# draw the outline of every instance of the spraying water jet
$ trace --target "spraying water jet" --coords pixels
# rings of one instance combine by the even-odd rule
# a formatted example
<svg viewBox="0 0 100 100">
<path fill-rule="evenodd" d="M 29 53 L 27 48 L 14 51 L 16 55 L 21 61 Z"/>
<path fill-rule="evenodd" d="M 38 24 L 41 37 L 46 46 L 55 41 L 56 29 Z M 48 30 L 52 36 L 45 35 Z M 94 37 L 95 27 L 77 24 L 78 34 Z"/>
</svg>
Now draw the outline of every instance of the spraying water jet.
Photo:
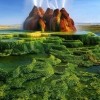
<svg viewBox="0 0 100 100">
<path fill-rule="evenodd" d="M 41 7 L 43 3 L 43 0 L 40 0 L 39 7 Z"/>
<path fill-rule="evenodd" d="M 37 6 L 37 0 L 33 0 L 34 5 Z"/>
<path fill-rule="evenodd" d="M 58 4 L 57 0 L 55 0 L 56 8 L 58 8 Z"/>
<path fill-rule="evenodd" d="M 49 2 L 50 1 L 46 0 L 47 2 L 47 7 L 50 8 Z"/>
<path fill-rule="evenodd" d="M 62 0 L 62 8 L 66 7 L 65 6 L 66 0 Z"/>
</svg>

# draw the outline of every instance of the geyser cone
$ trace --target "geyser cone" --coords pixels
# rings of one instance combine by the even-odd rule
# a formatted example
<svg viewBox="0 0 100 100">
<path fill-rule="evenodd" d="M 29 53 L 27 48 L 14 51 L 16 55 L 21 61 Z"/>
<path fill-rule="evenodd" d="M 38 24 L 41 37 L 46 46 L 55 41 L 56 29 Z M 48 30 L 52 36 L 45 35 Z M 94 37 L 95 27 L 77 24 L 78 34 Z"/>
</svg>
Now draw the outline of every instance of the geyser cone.
<svg viewBox="0 0 100 100">
<path fill-rule="evenodd" d="M 45 12 L 42 7 L 40 7 L 38 8 L 42 16 L 42 18 Z"/>
<path fill-rule="evenodd" d="M 62 8 L 60 11 L 61 13 L 61 17 L 68 18 L 69 17 L 69 13 L 64 9 L 66 8 Z"/>
<path fill-rule="evenodd" d="M 53 15 L 53 9 L 47 8 L 47 9 L 43 17 L 44 21 L 45 19 L 46 25 L 46 29 L 47 31 L 50 30 L 50 21 Z"/>
<path fill-rule="evenodd" d="M 53 15 L 53 9 L 47 8 L 46 13 L 45 11 L 44 17 L 49 15 Z"/>
<path fill-rule="evenodd" d="M 57 9 L 56 8 L 53 12 L 53 9 L 49 8 L 48 7 L 45 13 L 42 7 L 37 8 L 39 7 L 36 6 L 35 5 L 27 18 L 24 23 L 23 28 L 26 30 L 42 31 L 55 31 L 59 32 L 57 31 L 66 32 L 72 32 L 76 31 L 76 30 L 73 19 L 71 18 L 70 17 L 67 11 L 63 8 L 61 10 Z"/>
<path fill-rule="evenodd" d="M 51 19 L 50 28 L 51 26 L 51 31 L 60 31 L 60 14 L 61 16 L 60 11 L 59 9 L 55 9 L 53 13 L 53 17 Z"/>
<path fill-rule="evenodd" d="M 55 9 L 53 15 L 54 16 L 60 16 L 60 10 L 59 9 Z"/>
<path fill-rule="evenodd" d="M 72 32 L 76 31 L 76 29 L 74 25 L 74 22 L 70 17 L 67 11 L 63 8 L 60 10 L 61 14 L 60 27 L 60 31 L 67 32 Z"/>
<path fill-rule="evenodd" d="M 44 12 L 42 8 L 37 8 L 39 7 L 34 6 L 32 10 L 27 18 L 24 23 L 23 28 L 26 30 L 31 30 L 38 31 L 36 30 L 40 31 L 44 31 L 45 29 L 45 22 L 42 17 L 43 17 Z"/>
<path fill-rule="evenodd" d="M 36 6 L 35 5 L 29 15 L 29 17 L 31 17 L 38 12 L 38 7 Z"/>
</svg>

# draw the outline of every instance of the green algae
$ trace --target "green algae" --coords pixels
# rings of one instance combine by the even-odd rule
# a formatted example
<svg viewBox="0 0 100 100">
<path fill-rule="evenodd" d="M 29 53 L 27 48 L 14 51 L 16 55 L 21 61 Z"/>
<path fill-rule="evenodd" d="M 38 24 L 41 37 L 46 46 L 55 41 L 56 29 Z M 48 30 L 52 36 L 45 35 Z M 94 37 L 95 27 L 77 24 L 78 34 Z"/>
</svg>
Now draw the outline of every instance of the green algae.
<svg viewBox="0 0 100 100">
<path fill-rule="evenodd" d="M 89 35 L 57 35 L 59 34 L 49 36 L 47 37 L 39 37 L 37 38 L 30 35 L 18 35 L 13 37 L 13 40 L 11 37 L 10 39 L 6 38 L 0 40 L 0 92 L 0 100 L 99 100 L 100 98 L 100 75 L 97 73 L 91 73 L 86 71 L 87 67 L 91 68 L 91 66 L 96 65 L 100 65 L 100 39 L 99 35 L 98 37 L 91 33 L 87 34 Z"/>
</svg>

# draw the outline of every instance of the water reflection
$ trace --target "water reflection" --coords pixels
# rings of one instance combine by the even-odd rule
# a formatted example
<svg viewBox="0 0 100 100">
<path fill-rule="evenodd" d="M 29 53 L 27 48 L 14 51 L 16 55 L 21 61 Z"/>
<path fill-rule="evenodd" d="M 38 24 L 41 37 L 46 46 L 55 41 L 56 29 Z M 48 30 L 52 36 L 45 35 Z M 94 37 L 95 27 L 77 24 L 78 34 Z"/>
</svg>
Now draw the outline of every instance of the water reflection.
<svg viewBox="0 0 100 100">
<path fill-rule="evenodd" d="M 33 34 L 33 31 L 29 31 L 21 30 L 0 30 L 0 34 L 20 34 L 31 33 L 32 32 Z M 65 32 L 66 33 L 62 32 L 50 32 L 51 34 L 54 33 L 62 34 L 75 35 L 75 34 L 78 35 L 88 34 L 90 31 L 78 31 L 74 33 L 69 33 L 69 34 Z M 96 32 L 95 34 L 99 36 L 100 36 L 100 32 Z M 45 33 L 45 32 L 44 31 L 44 33 Z M 46 31 L 46 33 L 47 33 L 47 32 Z M 49 33 L 49 32 L 48 31 L 48 33 Z"/>
<path fill-rule="evenodd" d="M 94 73 L 96 73 L 100 74 L 100 66 L 92 66 L 94 67 L 87 68 L 87 70 L 86 71 Z"/>
</svg>

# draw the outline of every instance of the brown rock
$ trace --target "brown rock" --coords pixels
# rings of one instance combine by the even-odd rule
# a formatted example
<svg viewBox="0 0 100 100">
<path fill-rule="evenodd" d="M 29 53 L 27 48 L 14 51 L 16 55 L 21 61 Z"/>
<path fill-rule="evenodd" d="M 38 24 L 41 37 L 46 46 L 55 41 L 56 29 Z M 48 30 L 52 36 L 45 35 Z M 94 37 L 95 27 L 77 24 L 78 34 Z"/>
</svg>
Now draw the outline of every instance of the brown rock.
<svg viewBox="0 0 100 100">
<path fill-rule="evenodd" d="M 75 25 L 73 19 L 72 20 L 69 16 L 68 21 L 68 25 L 72 31 L 76 31 Z"/>
<path fill-rule="evenodd" d="M 69 30 L 69 28 L 65 26 L 69 24 L 68 23 L 65 18 L 64 18 L 60 20 L 60 31 L 63 32 L 68 32 Z"/>
<path fill-rule="evenodd" d="M 60 24 L 60 31 L 67 32 L 72 32 L 76 31 L 76 29 L 74 25 L 74 21 L 70 18 L 68 13 L 67 12 L 63 7 L 60 11 L 61 13 L 61 17 L 60 21 L 61 19 Z"/>
<path fill-rule="evenodd" d="M 50 21 L 53 15 L 53 9 L 47 8 L 47 9 L 43 17 L 44 21 L 45 19 L 46 27 L 46 31 L 50 31 L 50 24 L 51 22 Z"/>
<path fill-rule="evenodd" d="M 44 32 L 46 29 L 46 27 L 45 22 L 43 18 L 39 18 L 39 24 L 38 22 L 39 27 L 38 25 L 39 32 L 40 31 Z"/>
<path fill-rule="evenodd" d="M 24 23 L 23 28 L 26 30 L 31 30 L 38 31 L 36 30 L 40 31 L 44 31 L 45 29 L 45 22 L 42 17 L 43 17 L 44 13 L 44 10 L 42 8 L 38 8 L 35 6 L 34 6 L 28 17 L 26 19 Z"/>
<path fill-rule="evenodd" d="M 42 7 L 39 7 L 39 10 L 41 14 L 41 17 L 43 17 L 45 12 Z"/>
<path fill-rule="evenodd" d="M 60 31 L 60 14 L 61 16 L 60 11 L 59 9 L 55 9 L 53 14 L 53 18 L 52 16 L 50 24 L 51 31 Z"/>
<path fill-rule="evenodd" d="M 63 8 L 60 10 L 61 14 L 61 18 L 63 18 L 67 19 L 69 16 L 68 12 Z"/>
<path fill-rule="evenodd" d="M 29 17 L 33 17 L 35 15 L 40 15 L 39 9 L 38 9 L 35 5 L 29 15 Z"/>
<path fill-rule="evenodd" d="M 76 30 L 73 19 L 71 19 L 67 11 L 63 8 L 61 10 L 57 9 L 56 8 L 53 12 L 53 9 L 47 8 L 46 12 L 43 12 L 45 11 L 41 8 L 43 7 L 39 7 L 39 8 L 35 6 L 34 6 L 28 17 L 26 19 L 24 23 L 23 28 L 26 30 L 40 31 L 44 32 L 45 31 L 55 31 L 68 32 L 72 32 L 76 31 Z"/>
</svg>

